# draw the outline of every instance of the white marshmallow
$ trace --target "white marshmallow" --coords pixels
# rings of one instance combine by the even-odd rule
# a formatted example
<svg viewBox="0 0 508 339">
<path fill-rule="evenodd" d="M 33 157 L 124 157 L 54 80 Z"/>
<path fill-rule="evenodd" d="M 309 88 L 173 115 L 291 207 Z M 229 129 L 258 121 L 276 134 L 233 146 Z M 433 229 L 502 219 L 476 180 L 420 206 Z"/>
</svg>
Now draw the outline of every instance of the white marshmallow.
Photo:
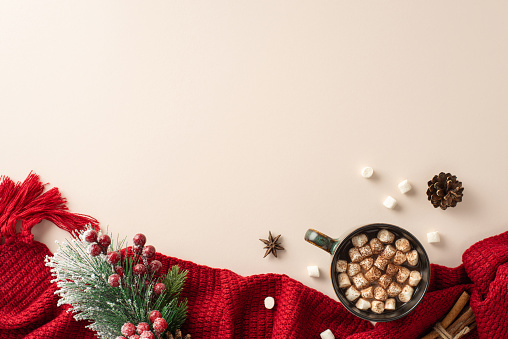
<svg viewBox="0 0 508 339">
<path fill-rule="evenodd" d="M 345 260 L 338 260 L 336 264 L 336 268 L 337 272 L 342 273 L 342 272 L 346 272 L 347 268 L 347 261 Z"/>
<path fill-rule="evenodd" d="M 409 302 L 412 296 L 414 291 L 413 287 L 409 286 L 410 285 L 405 285 L 402 290 L 398 297 L 401 302 Z"/>
<path fill-rule="evenodd" d="M 390 298 L 385 301 L 385 310 L 395 310 L 396 306 L 396 300 L 394 298 Z"/>
<path fill-rule="evenodd" d="M 373 289 L 373 288 L 374 287 L 370 286 L 366 288 L 362 290 L 361 289 L 361 294 L 362 298 L 366 299 L 370 299 L 374 298 Z"/>
<path fill-rule="evenodd" d="M 372 301 L 371 306 L 371 310 L 376 313 L 379 314 L 383 313 L 384 311 L 384 302 L 375 300 L 377 301 Z"/>
<path fill-rule="evenodd" d="M 398 187 L 402 194 L 404 194 L 410 191 L 412 188 L 411 184 L 407 181 L 409 180 L 404 180 L 398 184 Z"/>
<path fill-rule="evenodd" d="M 356 275 L 361 272 L 361 266 L 357 263 L 350 263 L 349 265 L 348 263 L 347 274 L 351 277 Z"/>
<path fill-rule="evenodd" d="M 352 302 L 353 301 L 357 299 L 361 294 L 354 286 L 350 286 L 346 291 L 345 293 L 346 299 Z"/>
<path fill-rule="evenodd" d="M 275 301 L 273 297 L 266 297 L 264 301 L 265 308 L 270 309 L 272 309 L 274 307 L 275 303 Z"/>
<path fill-rule="evenodd" d="M 362 169 L 361 174 L 364 178 L 368 178 L 372 177 L 372 176 L 374 172 L 374 170 L 370 167 L 366 167 Z"/>
<path fill-rule="evenodd" d="M 308 274 L 310 277 L 314 277 L 319 278 L 320 274 L 319 267 L 317 266 L 307 266 Z"/>
<path fill-rule="evenodd" d="M 416 250 L 412 250 L 406 254 L 406 258 L 409 265 L 414 266 L 416 266 L 418 263 L 418 253 Z"/>
<path fill-rule="evenodd" d="M 340 273 L 338 276 L 338 282 L 339 288 L 345 288 L 351 286 L 351 283 L 349 277 L 346 273 Z"/>
<path fill-rule="evenodd" d="M 397 282 L 401 283 L 401 284 L 405 282 L 409 276 L 410 274 L 410 270 L 405 267 L 400 267 L 396 277 Z"/>
<path fill-rule="evenodd" d="M 372 257 L 368 257 L 361 261 L 360 264 L 361 268 L 367 271 L 371 268 L 374 262 L 374 259 Z"/>
<path fill-rule="evenodd" d="M 409 276 L 408 284 L 413 287 L 416 287 L 419 283 L 421 279 L 421 275 L 419 271 L 411 271 L 410 275 Z"/>
<path fill-rule="evenodd" d="M 335 337 L 331 331 L 332 330 L 328 329 L 323 332 L 321 333 L 320 334 L 321 339 L 335 339 Z"/>
<path fill-rule="evenodd" d="M 362 273 L 358 273 L 356 276 L 352 277 L 352 280 L 355 286 L 360 290 L 365 288 L 369 286 L 369 282 L 364 276 Z"/>
<path fill-rule="evenodd" d="M 435 232 L 431 232 L 427 233 L 427 237 L 428 243 L 439 243 L 440 241 L 440 236 L 438 232 L 437 231 Z"/>
<path fill-rule="evenodd" d="M 386 229 L 383 229 L 378 232 L 377 237 L 383 244 L 388 244 L 393 242 L 395 238 L 394 234 L 390 232 L 390 231 Z"/>
<path fill-rule="evenodd" d="M 368 239 L 366 235 L 364 234 L 360 234 L 351 238 L 353 246 L 357 247 L 361 247 L 365 245 L 367 243 Z"/>
<path fill-rule="evenodd" d="M 360 262 L 363 258 L 361 254 L 358 249 L 359 248 L 353 247 L 349 250 L 349 255 L 350 257 L 352 262 L 355 263 Z"/>
<path fill-rule="evenodd" d="M 356 307 L 361 310 L 366 310 L 370 308 L 371 307 L 371 303 L 368 300 L 361 298 L 357 300 Z"/>
<path fill-rule="evenodd" d="M 386 208 L 391 209 L 395 208 L 395 207 L 397 204 L 397 200 L 390 196 L 389 196 L 384 200 L 383 204 Z"/>
<path fill-rule="evenodd" d="M 395 243 L 397 250 L 404 252 L 408 252 L 411 248 L 410 242 L 405 238 L 399 238 Z"/>
</svg>

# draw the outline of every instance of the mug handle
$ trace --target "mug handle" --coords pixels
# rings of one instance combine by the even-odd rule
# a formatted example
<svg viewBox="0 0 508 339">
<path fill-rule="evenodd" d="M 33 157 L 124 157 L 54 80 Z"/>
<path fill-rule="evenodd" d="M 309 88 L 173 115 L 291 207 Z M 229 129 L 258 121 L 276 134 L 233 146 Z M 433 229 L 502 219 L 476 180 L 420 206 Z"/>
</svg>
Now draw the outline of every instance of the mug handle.
<svg viewBox="0 0 508 339">
<path fill-rule="evenodd" d="M 308 229 L 305 234 L 304 239 L 308 242 L 322 249 L 331 254 L 333 254 L 340 242 L 338 239 L 334 239 L 316 230 L 312 229 Z"/>
</svg>

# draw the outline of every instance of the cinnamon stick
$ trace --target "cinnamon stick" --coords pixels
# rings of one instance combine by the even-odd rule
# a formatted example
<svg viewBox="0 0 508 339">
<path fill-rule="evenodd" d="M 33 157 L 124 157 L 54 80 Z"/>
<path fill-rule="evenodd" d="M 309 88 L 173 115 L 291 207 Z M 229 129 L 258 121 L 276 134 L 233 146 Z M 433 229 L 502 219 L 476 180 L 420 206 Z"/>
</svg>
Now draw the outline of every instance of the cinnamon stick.
<svg viewBox="0 0 508 339">
<path fill-rule="evenodd" d="M 461 329 L 475 321 L 475 316 L 474 316 L 472 308 L 469 306 L 465 312 L 453 323 L 447 331 L 452 335 L 454 335 L 458 333 Z"/>
<path fill-rule="evenodd" d="M 470 296 L 465 290 L 459 298 L 452 308 L 449 312 L 441 322 L 442 327 L 446 329 L 455 319 L 460 313 L 469 300 Z M 440 335 L 433 329 L 431 332 L 421 339 L 435 339 Z"/>
</svg>

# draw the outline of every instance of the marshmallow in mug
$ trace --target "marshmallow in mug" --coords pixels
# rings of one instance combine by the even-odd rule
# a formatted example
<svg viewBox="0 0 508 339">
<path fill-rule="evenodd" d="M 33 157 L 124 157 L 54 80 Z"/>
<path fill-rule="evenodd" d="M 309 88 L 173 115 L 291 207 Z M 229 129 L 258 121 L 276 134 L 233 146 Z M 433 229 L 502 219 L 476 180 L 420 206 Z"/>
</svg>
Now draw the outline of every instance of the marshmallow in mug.
<svg viewBox="0 0 508 339">
<path fill-rule="evenodd" d="M 371 310 L 375 313 L 380 314 L 384 312 L 384 302 L 376 300 L 371 303 Z"/>
<path fill-rule="evenodd" d="M 346 291 L 345 293 L 346 299 L 352 302 L 358 298 L 361 294 L 355 286 L 350 286 Z"/>
<path fill-rule="evenodd" d="M 385 303 L 384 309 L 387 310 L 395 310 L 396 306 L 396 300 L 394 298 L 390 298 L 386 300 Z"/>
<path fill-rule="evenodd" d="M 412 296 L 414 291 L 413 287 L 409 286 L 410 285 L 405 285 L 402 290 L 398 297 L 401 302 L 409 302 Z"/>
<path fill-rule="evenodd" d="M 421 275 L 419 271 L 411 271 L 410 275 L 409 276 L 408 284 L 413 287 L 416 287 L 419 283 L 421 279 Z"/>
<path fill-rule="evenodd" d="M 415 250 L 413 250 L 406 254 L 406 259 L 409 265 L 414 266 L 416 266 L 418 263 L 418 252 Z"/>
<path fill-rule="evenodd" d="M 351 286 L 351 284 L 349 276 L 345 273 L 340 273 L 338 276 L 338 282 L 339 288 L 345 288 Z"/>
<path fill-rule="evenodd" d="M 360 234 L 353 237 L 352 238 L 352 242 L 353 246 L 357 247 L 361 247 L 365 245 L 367 243 L 368 239 L 366 235 L 364 234 Z"/>
<path fill-rule="evenodd" d="M 409 251 L 411 248 L 410 241 L 405 238 L 399 238 L 395 243 L 397 250 L 404 252 L 404 253 Z"/>
<path fill-rule="evenodd" d="M 371 303 L 367 300 L 363 298 L 359 298 L 356 304 L 356 307 L 361 310 L 366 310 L 370 308 L 371 307 Z"/>
<path fill-rule="evenodd" d="M 383 229 L 379 231 L 377 237 L 382 243 L 387 244 L 391 243 L 393 242 L 395 237 L 393 233 L 385 229 Z"/>
</svg>

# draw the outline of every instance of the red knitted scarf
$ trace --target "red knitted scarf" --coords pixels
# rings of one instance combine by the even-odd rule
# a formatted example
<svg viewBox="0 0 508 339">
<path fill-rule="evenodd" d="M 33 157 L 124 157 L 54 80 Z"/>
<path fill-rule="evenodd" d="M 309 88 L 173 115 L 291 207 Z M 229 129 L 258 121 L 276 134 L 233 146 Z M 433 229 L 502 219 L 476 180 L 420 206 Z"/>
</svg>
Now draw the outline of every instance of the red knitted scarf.
<svg viewBox="0 0 508 339">
<path fill-rule="evenodd" d="M 453 269 L 433 264 L 429 291 L 416 309 L 409 315 L 396 321 L 373 325 L 351 315 L 340 303 L 284 275 L 270 274 L 242 277 L 228 270 L 211 268 L 157 253 L 157 259 L 162 262 L 164 271 L 176 263 L 189 272 L 183 294 L 189 300 L 189 313 L 182 332 L 191 334 L 193 338 L 318 338 L 322 331 L 330 328 L 336 338 L 418 338 L 449 310 L 464 290 L 471 292 L 471 304 L 477 320 L 477 328 L 466 338 L 508 338 L 508 232 L 477 242 L 463 254 L 463 264 Z M 45 191 L 36 174 L 32 174 L 22 183 L 16 183 L 5 177 L 0 178 L 0 232 L 5 240 L 0 249 L 0 338 L 94 338 L 94 333 L 85 328 L 86 323 L 74 321 L 68 307 L 57 307 L 56 284 L 51 282 L 50 270 L 44 265 L 44 257 L 52 254 L 44 244 L 34 241 L 30 228 L 45 219 L 68 231 L 80 229 L 90 222 L 97 229 L 98 222 L 90 217 L 68 212 L 64 200 L 56 188 Z M 263 301 L 266 296 L 274 297 L 277 305 L 271 310 L 265 309 Z M 22 231 L 16 232 L 17 221 L 22 221 Z"/>
</svg>

